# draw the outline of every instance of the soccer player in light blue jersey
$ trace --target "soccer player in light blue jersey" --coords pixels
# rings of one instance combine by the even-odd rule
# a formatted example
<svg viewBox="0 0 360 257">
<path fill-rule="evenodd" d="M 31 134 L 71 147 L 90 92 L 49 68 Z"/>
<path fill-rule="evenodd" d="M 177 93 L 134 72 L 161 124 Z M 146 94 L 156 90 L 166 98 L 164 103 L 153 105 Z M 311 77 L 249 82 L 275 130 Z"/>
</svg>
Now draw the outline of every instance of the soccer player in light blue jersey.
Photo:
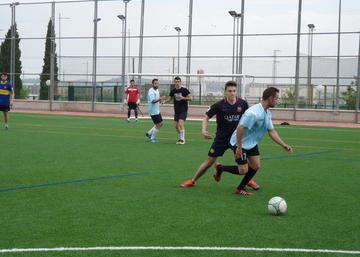
<svg viewBox="0 0 360 257">
<path fill-rule="evenodd" d="M 155 143 L 159 142 L 156 138 L 156 136 L 163 124 L 162 121 L 163 121 L 162 117 L 160 113 L 160 103 L 164 101 L 164 97 L 160 97 L 160 94 L 158 89 L 159 87 L 159 83 L 158 79 L 153 79 L 152 82 L 152 87 L 148 92 L 148 96 L 149 116 L 150 114 L 152 120 L 155 125 L 146 133 L 146 136 L 150 138 L 150 142 Z"/>
<path fill-rule="evenodd" d="M 235 191 L 236 194 L 249 195 L 253 195 L 253 193 L 247 191 L 245 187 L 253 178 L 260 167 L 260 154 L 258 148 L 258 144 L 261 140 L 267 131 L 271 139 L 282 147 L 286 151 L 289 153 L 293 152 L 292 147 L 286 144 L 280 137 L 274 128 L 272 121 L 272 116 L 269 108 L 275 107 L 278 101 L 279 95 L 279 90 L 273 87 L 269 87 L 263 92 L 262 101 L 258 104 L 254 105 L 247 110 L 242 117 L 237 128 L 232 135 L 230 141 L 231 145 L 236 146 L 236 150 L 235 159 L 238 165 L 239 166 L 224 166 L 220 165 L 216 166 L 216 175 L 220 177 L 223 171 L 233 173 L 235 169 L 240 174 L 245 174 L 245 175 L 240 184 Z M 253 189 L 257 190 L 261 187 L 259 186 Z"/>
</svg>

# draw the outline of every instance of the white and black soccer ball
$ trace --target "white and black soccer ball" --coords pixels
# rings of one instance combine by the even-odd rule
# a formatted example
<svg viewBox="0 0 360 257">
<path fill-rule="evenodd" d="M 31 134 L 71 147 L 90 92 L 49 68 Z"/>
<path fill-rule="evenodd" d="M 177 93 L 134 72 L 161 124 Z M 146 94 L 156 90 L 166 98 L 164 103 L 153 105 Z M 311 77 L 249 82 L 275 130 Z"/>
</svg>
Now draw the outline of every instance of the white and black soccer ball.
<svg viewBox="0 0 360 257">
<path fill-rule="evenodd" d="M 278 196 L 271 198 L 268 203 L 268 210 L 270 214 L 276 215 L 280 215 L 285 213 L 287 209 L 287 204 L 285 200 L 281 197 Z"/>
</svg>

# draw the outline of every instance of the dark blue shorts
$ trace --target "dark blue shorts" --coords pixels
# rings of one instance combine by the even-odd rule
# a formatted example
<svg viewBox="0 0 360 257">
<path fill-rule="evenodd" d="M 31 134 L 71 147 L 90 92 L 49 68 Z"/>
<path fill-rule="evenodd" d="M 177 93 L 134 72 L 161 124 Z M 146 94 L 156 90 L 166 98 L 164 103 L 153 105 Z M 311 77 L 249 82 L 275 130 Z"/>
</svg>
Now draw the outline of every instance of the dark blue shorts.
<svg viewBox="0 0 360 257">
<path fill-rule="evenodd" d="M 226 139 L 224 140 L 214 140 L 214 141 L 211 146 L 208 153 L 208 156 L 212 157 L 216 157 L 223 156 L 224 152 L 228 149 L 231 149 L 234 153 L 235 155 L 236 150 L 236 146 L 232 146 L 230 143 L 230 139 Z"/>
<path fill-rule="evenodd" d="M 9 112 L 10 110 L 10 106 L 4 106 L 0 105 L 0 111 L 3 112 Z"/>
</svg>

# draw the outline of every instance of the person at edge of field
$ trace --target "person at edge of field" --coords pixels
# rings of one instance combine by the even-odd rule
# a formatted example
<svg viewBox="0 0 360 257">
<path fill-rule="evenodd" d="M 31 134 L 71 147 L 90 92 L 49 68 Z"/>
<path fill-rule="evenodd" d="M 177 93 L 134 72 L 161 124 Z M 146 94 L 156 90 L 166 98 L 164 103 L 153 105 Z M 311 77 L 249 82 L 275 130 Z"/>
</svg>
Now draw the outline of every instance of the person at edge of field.
<svg viewBox="0 0 360 257">
<path fill-rule="evenodd" d="M 4 123 L 5 123 L 4 127 L 7 131 L 9 129 L 8 120 L 8 112 L 10 111 L 10 107 L 14 104 L 14 91 L 13 87 L 9 81 L 8 80 L 9 77 L 7 73 L 3 72 L 1 75 L 0 84 L 0 111 L 2 111 L 4 116 Z"/>
<path fill-rule="evenodd" d="M 160 103 L 161 103 L 165 100 L 164 97 L 160 97 L 159 89 L 159 83 L 158 79 L 154 78 L 152 81 L 152 88 L 149 89 L 148 94 L 148 100 L 149 114 L 154 124 L 154 125 L 149 131 L 145 133 L 146 135 L 150 140 L 150 142 L 155 143 L 159 142 L 156 138 L 156 136 L 160 129 L 163 125 L 163 120 L 160 111 Z"/>
<path fill-rule="evenodd" d="M 217 158 L 222 156 L 227 149 L 231 149 L 235 155 L 236 148 L 230 144 L 230 140 L 231 136 L 237 127 L 239 121 L 244 112 L 248 109 L 248 105 L 246 101 L 237 97 L 237 84 L 233 81 L 229 81 L 225 83 L 224 95 L 225 95 L 224 99 L 213 104 L 206 113 L 202 123 L 202 134 L 205 139 L 212 139 L 212 135 L 207 132 L 207 126 L 210 119 L 216 115 L 217 130 L 215 138 L 208 152 L 208 157 L 199 167 L 192 179 L 186 181 L 179 186 L 183 187 L 189 187 L 194 186 L 196 181 L 214 164 Z M 250 181 L 247 185 L 256 190 L 258 189 L 258 185 L 254 181 Z"/>
<path fill-rule="evenodd" d="M 128 86 L 125 92 L 127 96 L 126 99 L 126 101 L 128 105 L 128 111 L 127 122 L 130 122 L 131 112 L 131 110 L 134 110 L 135 116 L 135 120 L 137 123 L 138 119 L 138 113 L 137 109 L 140 102 L 140 93 L 139 88 L 135 85 L 135 81 L 133 80 L 134 79 L 130 80 L 130 86 Z"/>
<path fill-rule="evenodd" d="M 282 148 L 289 153 L 293 153 L 293 149 L 282 140 L 274 128 L 272 121 L 272 115 L 269 109 L 276 106 L 279 98 L 279 90 L 274 87 L 270 87 L 263 91 L 262 101 L 259 103 L 254 105 L 247 110 L 242 117 L 237 128 L 232 135 L 230 141 L 231 145 L 236 147 L 235 161 L 239 165 L 235 166 L 224 166 L 219 163 L 215 164 L 215 172 L 214 177 L 217 181 L 221 181 L 221 176 L 224 171 L 236 174 L 246 174 L 235 191 L 235 194 L 248 195 L 253 195 L 253 193 L 247 191 L 245 187 L 253 178 L 259 169 L 260 167 L 260 153 L 258 148 L 258 144 L 261 140 L 267 131 L 271 139 L 282 147 Z"/>
<path fill-rule="evenodd" d="M 169 98 L 164 101 L 164 103 L 168 102 L 172 100 L 174 101 L 174 125 L 178 134 L 178 138 L 180 139 L 175 143 L 181 145 L 185 144 L 185 127 L 184 125 L 187 117 L 188 107 L 188 101 L 192 101 L 192 97 L 189 90 L 186 88 L 182 87 L 181 80 L 181 78 L 177 76 L 174 80 L 175 84 L 175 88 L 170 91 Z"/>
</svg>

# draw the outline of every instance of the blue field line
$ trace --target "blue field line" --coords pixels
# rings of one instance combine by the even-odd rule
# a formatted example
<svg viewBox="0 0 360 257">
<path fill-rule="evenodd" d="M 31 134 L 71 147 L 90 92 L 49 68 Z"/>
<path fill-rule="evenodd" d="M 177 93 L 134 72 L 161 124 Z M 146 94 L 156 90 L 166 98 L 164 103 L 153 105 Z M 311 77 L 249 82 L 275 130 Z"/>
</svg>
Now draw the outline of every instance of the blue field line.
<svg viewBox="0 0 360 257">
<path fill-rule="evenodd" d="M 305 158 L 316 159 L 330 160 L 343 161 L 356 162 L 360 162 L 360 160 L 353 159 L 339 158 L 322 157 L 321 157 L 307 157 Z"/>
<path fill-rule="evenodd" d="M 294 155 L 290 155 L 292 154 L 281 156 L 273 157 L 261 158 L 261 160 L 269 160 L 285 158 L 289 158 L 302 157 L 312 155 L 323 154 L 327 153 L 340 152 L 340 150 L 331 150 L 329 151 L 317 152 L 302 154 Z"/>
<path fill-rule="evenodd" d="M 0 192 L 4 192 L 18 190 L 29 189 L 43 187 L 54 186 L 58 185 L 75 183 L 86 182 L 100 180 L 117 178 L 135 176 L 146 175 L 151 174 L 148 172 L 144 172 L 142 173 L 138 173 L 128 174 L 113 176 L 104 177 L 94 178 L 79 180 L 70 181 L 62 182 L 58 182 L 54 183 L 46 184 L 31 186 L 20 187 L 14 188 L 4 189 L 0 190 Z"/>
</svg>

